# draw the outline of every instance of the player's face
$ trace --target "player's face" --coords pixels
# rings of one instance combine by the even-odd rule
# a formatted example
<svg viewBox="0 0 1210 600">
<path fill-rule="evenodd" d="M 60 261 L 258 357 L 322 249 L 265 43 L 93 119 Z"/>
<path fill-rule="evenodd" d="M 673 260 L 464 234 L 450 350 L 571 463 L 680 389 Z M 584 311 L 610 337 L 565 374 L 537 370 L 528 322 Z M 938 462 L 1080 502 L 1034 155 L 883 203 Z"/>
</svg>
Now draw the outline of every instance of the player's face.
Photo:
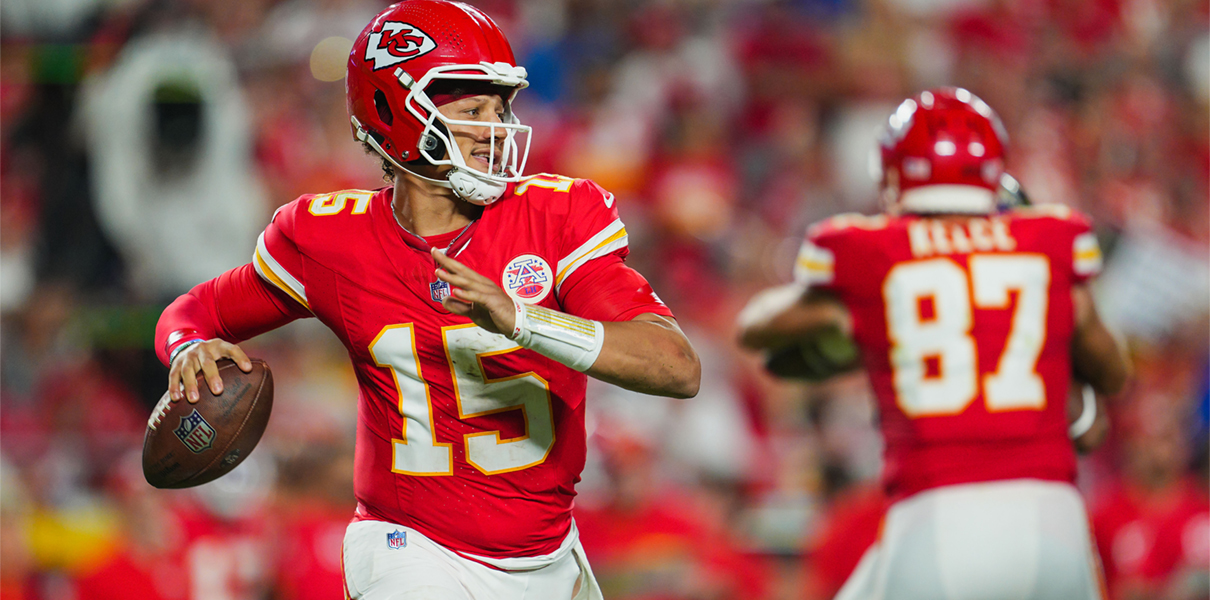
<svg viewBox="0 0 1210 600">
<path fill-rule="evenodd" d="M 491 127 L 486 126 L 495 123 L 501 123 L 505 114 L 505 104 L 499 95 L 478 95 L 464 98 L 439 107 L 439 111 L 446 117 L 453 120 L 482 122 L 485 126 L 457 125 L 450 125 L 449 128 L 467 167 L 486 173 L 499 172 L 506 131 L 498 127 L 493 138 Z M 492 148 L 493 144 L 495 164 L 491 164 Z"/>
</svg>

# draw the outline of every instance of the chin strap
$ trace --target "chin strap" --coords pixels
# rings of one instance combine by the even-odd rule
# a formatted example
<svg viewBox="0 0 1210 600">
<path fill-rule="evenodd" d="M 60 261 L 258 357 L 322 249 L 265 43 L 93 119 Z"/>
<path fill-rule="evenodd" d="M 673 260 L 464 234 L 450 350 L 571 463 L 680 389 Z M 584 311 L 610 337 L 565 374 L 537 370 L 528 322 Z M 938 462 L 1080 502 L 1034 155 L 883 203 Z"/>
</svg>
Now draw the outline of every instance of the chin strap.
<svg viewBox="0 0 1210 600">
<path fill-rule="evenodd" d="M 499 199 L 506 190 L 506 184 L 495 182 L 478 177 L 464 169 L 459 167 L 454 167 L 449 171 L 445 180 L 431 178 L 420 174 L 410 168 L 399 166 L 400 169 L 428 183 L 452 190 L 460 199 L 476 205 L 487 205 Z"/>
<path fill-rule="evenodd" d="M 437 179 L 425 176 L 399 163 L 388 154 L 369 131 L 359 123 L 356 117 L 350 117 L 356 132 L 356 139 L 367 144 L 396 168 L 431 184 L 451 190 L 462 200 L 478 205 L 487 205 L 499 199 L 505 192 L 507 184 L 490 180 L 469 169 L 455 166 L 447 173 L 446 179 Z"/>
<path fill-rule="evenodd" d="M 505 192 L 507 184 L 490 180 L 478 176 L 474 173 L 460 167 L 454 167 L 447 175 L 448 182 L 455 193 L 462 199 L 473 204 L 486 205 L 498 200 Z"/>
</svg>

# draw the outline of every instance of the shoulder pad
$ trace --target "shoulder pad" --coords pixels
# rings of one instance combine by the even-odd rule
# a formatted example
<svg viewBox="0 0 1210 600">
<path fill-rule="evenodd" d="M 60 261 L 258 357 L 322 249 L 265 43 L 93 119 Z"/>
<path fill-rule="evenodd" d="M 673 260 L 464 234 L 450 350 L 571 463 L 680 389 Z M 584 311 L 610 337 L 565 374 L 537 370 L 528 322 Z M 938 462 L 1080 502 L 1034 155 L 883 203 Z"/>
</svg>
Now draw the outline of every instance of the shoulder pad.
<svg viewBox="0 0 1210 600">
<path fill-rule="evenodd" d="M 869 216 L 858 213 L 843 213 L 821 221 L 809 227 L 808 232 L 808 237 L 817 237 L 840 232 L 850 229 L 857 229 L 871 231 L 885 228 L 890 221 L 886 215 L 879 215 Z"/>
<path fill-rule="evenodd" d="M 573 193 L 579 192 L 578 195 L 594 202 L 602 202 L 605 208 L 610 209 L 614 209 L 615 196 L 593 181 L 586 179 L 576 179 L 573 188 Z"/>
<path fill-rule="evenodd" d="M 1066 205 L 1055 203 L 1047 203 L 1016 207 L 1007 214 L 1021 218 L 1052 218 L 1065 221 L 1071 221 L 1081 223 L 1086 223 L 1090 222 L 1089 218 L 1082 213 Z"/>
</svg>

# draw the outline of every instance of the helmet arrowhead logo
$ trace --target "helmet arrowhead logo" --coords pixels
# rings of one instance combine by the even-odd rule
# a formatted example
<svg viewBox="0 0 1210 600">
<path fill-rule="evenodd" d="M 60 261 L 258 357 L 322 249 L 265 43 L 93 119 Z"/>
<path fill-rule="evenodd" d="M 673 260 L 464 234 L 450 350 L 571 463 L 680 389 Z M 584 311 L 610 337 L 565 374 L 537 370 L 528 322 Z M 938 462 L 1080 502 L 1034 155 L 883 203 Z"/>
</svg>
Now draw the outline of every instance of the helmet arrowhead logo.
<svg viewBox="0 0 1210 600">
<path fill-rule="evenodd" d="M 379 31 L 373 32 L 369 35 L 365 60 L 373 62 L 373 70 L 379 70 L 418 57 L 434 50 L 437 46 L 434 40 L 427 34 L 415 26 L 406 23 L 385 21 Z"/>
</svg>

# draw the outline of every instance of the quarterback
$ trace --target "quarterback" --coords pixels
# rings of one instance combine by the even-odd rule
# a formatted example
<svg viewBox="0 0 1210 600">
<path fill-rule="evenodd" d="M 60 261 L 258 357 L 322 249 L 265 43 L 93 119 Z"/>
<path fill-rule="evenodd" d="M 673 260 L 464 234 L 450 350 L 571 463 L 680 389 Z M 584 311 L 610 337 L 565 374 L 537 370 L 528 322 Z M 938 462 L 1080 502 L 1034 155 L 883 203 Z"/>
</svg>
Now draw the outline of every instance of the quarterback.
<svg viewBox="0 0 1210 600">
<path fill-rule="evenodd" d="M 884 486 L 891 503 L 878 537 L 837 597 L 844 600 L 1091 599 L 1102 598 L 1085 507 L 1074 484 L 1076 461 L 1066 412 L 1073 375 L 1104 395 L 1118 392 L 1128 372 L 1116 344 L 1098 318 L 1086 283 L 1100 270 L 1101 254 L 1087 218 L 1059 205 L 998 209 L 997 190 L 1004 172 L 1005 131 L 989 105 L 962 88 L 929 90 L 903 102 L 889 119 L 879 140 L 884 215 L 839 215 L 809 228 L 796 265 L 796 285 L 753 300 L 741 316 L 741 341 L 748 347 L 770 350 L 780 373 L 844 368 L 842 345 L 823 341 L 843 334 L 856 345 L 876 396 L 885 444 Z"/>
<path fill-rule="evenodd" d="M 214 361 L 225 357 L 251 368 L 237 343 L 300 318 L 316 317 L 333 331 L 347 348 L 359 385 L 355 467 L 356 510 L 343 545 L 344 581 L 349 598 L 372 600 L 588 599 L 601 597 L 570 517 L 575 488 L 585 460 L 584 398 L 587 375 L 639 392 L 689 398 L 698 392 L 701 363 L 670 312 L 640 274 L 626 266 L 627 236 L 611 194 L 592 182 L 553 175 L 523 176 L 529 131 L 512 112 L 512 100 L 528 83 L 504 35 L 489 17 L 469 5 L 441 0 L 405 0 L 380 12 L 356 40 L 349 57 L 345 86 L 354 139 L 378 153 L 392 186 L 376 190 L 340 190 L 301 197 L 277 209 L 246 264 L 196 287 L 164 310 L 155 338 L 161 360 L 170 366 L 169 391 L 174 400 L 196 401 L 199 372 L 214 393 L 222 392 Z"/>
</svg>

